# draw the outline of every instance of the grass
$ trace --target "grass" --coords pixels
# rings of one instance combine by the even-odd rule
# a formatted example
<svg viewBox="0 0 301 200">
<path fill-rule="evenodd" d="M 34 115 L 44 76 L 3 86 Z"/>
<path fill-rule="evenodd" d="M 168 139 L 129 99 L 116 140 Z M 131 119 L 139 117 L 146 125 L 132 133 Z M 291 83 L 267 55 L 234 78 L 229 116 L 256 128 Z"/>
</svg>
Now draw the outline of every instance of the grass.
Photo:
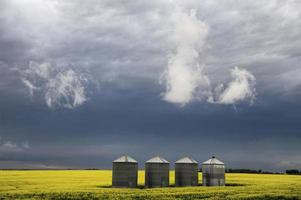
<svg viewBox="0 0 301 200">
<path fill-rule="evenodd" d="M 4 170 L 0 172 L 0 199 L 93 199 L 118 200 L 126 200 L 130 199 L 139 200 L 145 199 L 150 200 L 154 199 L 159 200 L 167 200 L 176 199 L 180 200 L 217 199 L 241 199 L 256 200 L 273 199 L 286 200 L 301 199 L 301 176 L 287 175 L 240 174 L 226 174 L 226 180 L 227 186 L 223 187 L 187 187 L 183 188 L 175 187 L 148 189 L 141 189 L 142 187 L 136 189 L 122 189 L 110 188 L 111 182 L 111 170 L 67 170 L 33 171 L 6 171 Z M 144 183 L 144 171 L 139 171 L 139 183 L 141 187 Z M 174 172 L 171 172 L 170 177 L 171 186 L 174 184 Z M 199 174 L 201 184 L 201 173 L 200 176 Z"/>
</svg>

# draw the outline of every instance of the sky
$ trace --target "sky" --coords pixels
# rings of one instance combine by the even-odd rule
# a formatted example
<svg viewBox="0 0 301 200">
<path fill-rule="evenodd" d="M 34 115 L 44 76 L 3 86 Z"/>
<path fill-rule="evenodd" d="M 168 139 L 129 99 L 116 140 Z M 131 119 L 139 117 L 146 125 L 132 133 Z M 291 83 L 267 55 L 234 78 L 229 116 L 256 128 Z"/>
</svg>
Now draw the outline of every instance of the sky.
<svg viewBox="0 0 301 200">
<path fill-rule="evenodd" d="M 183 156 L 191 156 L 200 163 L 214 155 L 225 163 L 227 168 L 245 168 L 281 171 L 294 168 L 301 169 L 301 27 L 301 2 L 297 0 L 271 0 L 264 3 L 260 0 L 204 0 L 170 1 L 156 0 L 151 1 L 133 0 L 83 0 L 1 0 L 0 5 L 0 168 L 37 168 L 42 169 L 59 168 L 92 168 L 111 169 L 111 161 L 124 154 L 128 154 L 139 161 L 139 167 L 143 168 L 144 162 L 153 156 L 160 155 L 172 163 Z"/>
</svg>

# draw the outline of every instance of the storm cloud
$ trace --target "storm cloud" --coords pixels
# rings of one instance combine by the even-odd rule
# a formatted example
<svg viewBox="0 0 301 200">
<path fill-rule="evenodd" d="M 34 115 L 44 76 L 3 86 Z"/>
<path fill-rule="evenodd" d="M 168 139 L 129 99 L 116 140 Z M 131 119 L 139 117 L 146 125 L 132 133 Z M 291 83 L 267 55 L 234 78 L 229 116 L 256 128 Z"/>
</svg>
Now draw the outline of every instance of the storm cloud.
<svg viewBox="0 0 301 200">
<path fill-rule="evenodd" d="M 1 146 L 21 148 L 24 141 L 28 141 L 31 148 L 24 151 L 5 152 L 0 159 L 10 163 L 18 162 L 38 166 L 109 166 L 96 161 L 97 155 L 107 161 L 114 157 L 126 152 L 135 154 L 141 160 L 153 153 L 165 153 L 176 160 L 175 150 L 186 135 L 183 149 L 201 159 L 207 158 L 206 150 L 199 154 L 190 144 L 207 146 L 220 145 L 216 153 L 226 158 L 236 166 L 245 166 L 248 158 L 255 161 L 253 167 L 260 166 L 265 157 L 255 159 L 256 149 L 264 151 L 270 138 L 274 138 L 268 147 L 270 152 L 278 152 L 278 157 L 271 156 L 262 167 L 275 169 L 300 166 L 295 160 L 300 158 L 301 149 L 296 146 L 300 139 L 300 116 L 296 113 L 300 110 L 301 78 L 300 58 L 301 54 L 301 3 L 296 0 L 273 0 L 263 3 L 259 0 L 248 1 L 228 0 L 217 1 L 207 0 L 201 2 L 194 0 L 184 1 L 169 1 L 157 0 L 148 2 L 144 1 L 94 0 L 83 1 L 29 0 L 5 0 L 0 2 L 0 122 L 2 139 Z M 242 138 L 249 150 L 255 154 L 247 156 L 237 137 Z M 159 152 L 152 151 L 152 146 L 147 141 L 162 147 Z M 75 161 L 75 156 L 80 153 L 84 161 Z M 287 141 L 292 146 L 280 145 L 281 141 Z M 170 136 L 174 145 L 167 144 Z M 237 144 L 237 151 L 230 150 Z"/>
</svg>

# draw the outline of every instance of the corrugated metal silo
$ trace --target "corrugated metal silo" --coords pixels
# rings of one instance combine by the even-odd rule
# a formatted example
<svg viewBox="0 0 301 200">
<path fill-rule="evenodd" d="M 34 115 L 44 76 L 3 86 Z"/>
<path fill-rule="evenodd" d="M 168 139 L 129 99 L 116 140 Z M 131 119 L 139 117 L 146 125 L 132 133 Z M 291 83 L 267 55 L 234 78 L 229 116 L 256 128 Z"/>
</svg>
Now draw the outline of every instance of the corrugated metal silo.
<svg viewBox="0 0 301 200">
<path fill-rule="evenodd" d="M 149 188 L 156 187 L 168 187 L 169 185 L 169 162 L 163 158 L 156 156 L 147 161 L 146 160 L 145 169 L 145 186 Z"/>
<path fill-rule="evenodd" d="M 203 186 L 224 186 L 225 184 L 225 167 L 224 163 L 217 159 L 213 156 L 212 158 L 202 163 L 202 174 Z"/>
<path fill-rule="evenodd" d="M 198 184 L 198 163 L 194 159 L 187 157 L 185 157 L 175 162 L 175 185 L 178 186 L 197 186 Z"/>
<path fill-rule="evenodd" d="M 131 157 L 126 155 L 127 156 L 123 156 L 113 161 L 113 167 L 112 182 L 112 186 L 115 187 L 125 187 L 132 188 L 137 187 L 138 167 L 138 162 Z"/>
</svg>

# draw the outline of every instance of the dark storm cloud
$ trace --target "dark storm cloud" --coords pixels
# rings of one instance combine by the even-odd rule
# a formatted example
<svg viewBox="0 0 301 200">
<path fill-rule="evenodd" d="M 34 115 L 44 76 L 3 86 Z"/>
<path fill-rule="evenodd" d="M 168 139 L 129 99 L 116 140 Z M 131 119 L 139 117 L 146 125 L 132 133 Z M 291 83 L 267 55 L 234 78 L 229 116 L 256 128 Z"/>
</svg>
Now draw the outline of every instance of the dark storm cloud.
<svg viewBox="0 0 301 200">
<path fill-rule="evenodd" d="M 200 2 L 192 0 L 183 2 L 163 1 L 77 1 L 32 1 L 2 1 L 0 7 L 0 119 L 1 130 L 0 159 L 8 166 L 15 164 L 35 166 L 108 167 L 113 158 L 125 152 L 132 154 L 142 162 L 154 154 L 161 154 L 171 159 L 177 159 L 180 153 L 191 154 L 201 161 L 212 154 L 221 155 L 232 167 L 242 166 L 260 168 L 282 169 L 288 167 L 300 167 L 300 134 L 300 96 L 301 74 L 300 65 L 301 5 L 299 1 L 270 1 L 264 4 L 260 1 L 206 1 Z M 231 77 L 230 70 L 239 65 L 238 75 Z M 185 77 L 184 83 L 192 81 L 191 85 L 184 85 L 176 77 Z M 247 97 L 255 99 L 253 106 L 246 103 Z M 220 84 L 224 84 L 220 92 L 215 93 Z M 194 57 L 184 52 L 197 53 Z M 22 148 L 28 142 L 31 148 Z M 21 151 L 10 151 L 6 148 L 17 149 Z M 195 66 L 203 67 L 201 73 Z M 230 105 L 219 105 L 227 101 Z M 185 105 L 180 107 L 169 103 Z"/>
<path fill-rule="evenodd" d="M 128 153 L 134 156 L 142 163 L 149 157 L 155 154 L 161 154 L 172 161 L 185 154 L 193 155 L 197 159 L 201 161 L 214 154 L 224 158 L 230 167 L 246 167 L 272 169 L 283 169 L 287 167 L 300 167 L 300 163 L 297 162 L 300 150 L 299 145 L 301 139 L 299 133 L 299 117 L 300 107 L 296 109 L 296 104 L 284 100 L 272 101 L 270 96 L 259 100 L 257 104 L 252 107 L 239 106 L 237 114 L 234 109 L 221 106 L 217 108 L 211 104 L 203 105 L 194 104 L 183 108 L 175 108 L 167 103 L 161 104 L 160 97 L 155 95 L 157 91 L 150 92 L 151 88 L 145 92 L 143 87 L 130 94 L 122 93 L 122 89 L 112 88 L 104 97 L 102 93 L 93 101 L 75 110 L 49 111 L 43 105 L 37 106 L 30 105 L 15 108 L 15 114 L 8 119 L 4 127 L 11 131 L 4 131 L 3 137 L 7 140 L 15 139 L 15 143 L 21 144 L 25 140 L 29 140 L 31 149 L 21 152 L 11 152 L 1 155 L 1 161 L 18 161 L 55 166 L 102 167 L 109 168 L 111 160 L 121 154 Z M 266 105 L 266 100 L 271 103 Z"/>
<path fill-rule="evenodd" d="M 150 3 L 129 1 L 125 3 L 118 1 L 87 2 L 69 1 L 60 2 L 52 1 L 39 2 L 31 1 L 26 3 L 18 1 L 5 1 L 2 7 L 1 23 L 3 35 L 1 42 L 10 46 L 1 53 L 3 60 L 10 68 L 16 67 L 22 70 L 28 67 L 30 61 L 35 61 L 40 63 L 51 62 L 59 66 L 73 65 L 77 68 L 83 68 L 91 72 L 98 81 L 118 81 L 118 75 L 149 78 L 156 83 L 165 68 L 170 50 L 170 32 L 173 27 L 171 17 L 175 10 L 176 3 L 157 1 Z M 295 1 L 284 2 L 278 1 L 272 1 L 263 5 L 258 1 L 247 2 L 225 1 L 219 2 L 205 1 L 200 5 L 194 1 L 184 3 L 178 2 L 178 6 L 183 8 L 183 14 L 194 8 L 197 12 L 198 20 L 207 24 L 209 28 L 209 34 L 199 58 L 200 64 L 205 65 L 203 69 L 210 79 L 213 87 L 230 79 L 229 68 L 236 66 L 246 67 L 256 77 L 257 81 L 266 83 L 259 86 L 261 88 L 267 87 L 277 91 L 284 83 L 288 85 L 287 91 L 291 89 L 289 84 L 300 84 L 300 80 L 296 77 L 301 73 L 297 68 L 299 60 L 298 54 L 301 45 L 298 39 L 300 22 L 299 3 Z M 294 80 L 287 81 L 290 72 L 297 74 Z M 285 66 L 279 65 L 280 61 L 291 64 Z"/>
</svg>

